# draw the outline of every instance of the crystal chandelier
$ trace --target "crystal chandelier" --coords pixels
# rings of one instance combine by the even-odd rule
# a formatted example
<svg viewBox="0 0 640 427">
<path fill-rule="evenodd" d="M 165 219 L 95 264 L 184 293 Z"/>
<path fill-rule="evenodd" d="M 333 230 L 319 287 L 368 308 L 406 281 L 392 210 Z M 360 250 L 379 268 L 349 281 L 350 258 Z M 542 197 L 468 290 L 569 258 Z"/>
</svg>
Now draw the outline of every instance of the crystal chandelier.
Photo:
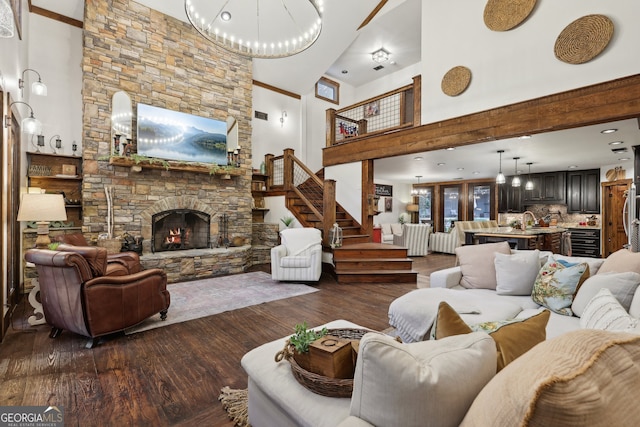
<svg viewBox="0 0 640 427">
<path fill-rule="evenodd" d="M 418 196 L 425 195 L 427 194 L 427 190 L 423 188 L 417 188 L 413 187 L 415 188 L 412 188 L 411 193 L 412 196 Z M 418 182 L 417 183 L 418 187 L 419 187 L 420 183 L 420 178 L 423 176 L 416 176 Z"/>
<path fill-rule="evenodd" d="M 311 46 L 319 37 L 322 26 L 321 14 L 323 10 L 323 0 L 185 0 L 185 9 L 187 17 L 195 29 L 206 39 L 223 48 L 241 55 L 256 58 L 281 58 L 298 54 Z"/>
</svg>

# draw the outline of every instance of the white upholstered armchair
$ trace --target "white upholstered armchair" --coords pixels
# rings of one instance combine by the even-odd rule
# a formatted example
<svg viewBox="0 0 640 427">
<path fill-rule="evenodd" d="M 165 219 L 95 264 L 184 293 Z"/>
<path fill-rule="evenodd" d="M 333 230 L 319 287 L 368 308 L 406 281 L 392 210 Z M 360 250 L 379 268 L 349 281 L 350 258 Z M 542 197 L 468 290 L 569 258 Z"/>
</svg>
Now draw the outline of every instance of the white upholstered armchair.
<svg viewBox="0 0 640 427">
<path fill-rule="evenodd" d="M 318 281 L 321 275 L 322 267 L 322 257 L 321 234 L 320 230 L 313 228 L 291 228 L 280 231 L 281 241 L 281 245 L 275 247 L 271 249 L 271 265 L 272 279 L 280 281 Z"/>
<path fill-rule="evenodd" d="M 393 245 L 402 246 L 408 249 L 407 256 L 424 256 L 428 254 L 429 246 L 429 238 L 431 230 L 431 226 L 422 224 L 404 224 L 403 227 L 402 236 L 394 235 Z"/>
</svg>

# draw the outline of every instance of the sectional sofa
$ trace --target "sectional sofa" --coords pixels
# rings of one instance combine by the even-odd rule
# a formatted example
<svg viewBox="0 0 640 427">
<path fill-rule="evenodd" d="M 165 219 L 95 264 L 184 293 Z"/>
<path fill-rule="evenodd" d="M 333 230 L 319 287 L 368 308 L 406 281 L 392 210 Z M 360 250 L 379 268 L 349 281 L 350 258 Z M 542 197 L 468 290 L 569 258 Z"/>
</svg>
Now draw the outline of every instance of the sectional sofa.
<svg viewBox="0 0 640 427">
<path fill-rule="evenodd" d="M 254 427 L 267 426 L 440 426 L 534 425 L 593 426 L 634 425 L 640 417 L 640 406 L 631 390 L 640 389 L 640 333 L 636 327 L 640 314 L 640 295 L 636 296 L 640 278 L 640 254 L 620 250 L 605 260 L 561 257 L 536 251 L 511 251 L 506 242 L 457 248 L 460 266 L 432 273 L 431 288 L 414 290 L 393 302 L 389 309 L 390 322 L 405 342 L 400 342 L 391 336 L 377 333 L 366 334 L 360 342 L 352 399 L 320 396 L 298 384 L 286 362 L 275 363 L 271 358 L 284 344 L 286 338 L 263 345 L 246 354 L 241 363 L 249 375 L 249 420 Z M 456 321 L 470 332 L 439 336 L 440 330 L 455 330 Z M 331 328 L 359 327 L 349 322 L 337 321 L 326 325 Z M 566 298 L 558 298 L 559 293 L 547 292 L 554 286 L 563 291 Z M 513 340 L 518 342 L 520 352 L 510 353 Z M 445 317 L 445 307 L 453 308 Z M 501 357 L 509 363 L 500 366 Z"/>
</svg>

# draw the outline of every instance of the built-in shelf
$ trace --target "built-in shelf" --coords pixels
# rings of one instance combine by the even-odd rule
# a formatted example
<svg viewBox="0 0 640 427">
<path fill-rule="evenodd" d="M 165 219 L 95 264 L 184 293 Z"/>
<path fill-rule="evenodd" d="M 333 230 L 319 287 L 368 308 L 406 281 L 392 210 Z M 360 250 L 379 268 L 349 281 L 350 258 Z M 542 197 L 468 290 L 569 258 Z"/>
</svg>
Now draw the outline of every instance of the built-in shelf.
<svg viewBox="0 0 640 427">
<path fill-rule="evenodd" d="M 236 168 L 227 169 L 223 166 L 218 169 L 214 169 L 212 165 L 208 165 L 193 163 L 176 162 L 172 161 L 161 162 L 153 162 L 149 160 L 136 160 L 130 157 L 114 156 L 109 158 L 109 164 L 116 166 L 129 167 L 136 167 L 152 169 L 158 169 L 182 171 L 197 173 L 205 173 L 224 177 L 226 174 L 230 177 L 235 176 L 240 176 L 244 173 L 242 169 Z"/>
</svg>

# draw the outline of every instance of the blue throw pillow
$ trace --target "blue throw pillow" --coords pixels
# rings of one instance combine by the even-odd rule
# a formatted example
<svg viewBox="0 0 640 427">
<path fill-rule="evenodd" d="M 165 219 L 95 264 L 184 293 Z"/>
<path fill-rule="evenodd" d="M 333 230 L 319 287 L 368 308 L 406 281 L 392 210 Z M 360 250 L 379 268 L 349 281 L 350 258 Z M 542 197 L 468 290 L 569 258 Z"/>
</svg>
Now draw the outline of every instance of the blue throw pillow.
<svg viewBox="0 0 640 427">
<path fill-rule="evenodd" d="M 570 263 L 564 260 L 556 260 L 552 254 L 545 264 L 540 270 L 536 278 L 531 295 L 534 302 L 543 306 L 556 313 L 569 316 L 573 315 L 571 308 L 574 296 L 582 283 L 589 277 L 589 268 L 587 263 Z"/>
</svg>

